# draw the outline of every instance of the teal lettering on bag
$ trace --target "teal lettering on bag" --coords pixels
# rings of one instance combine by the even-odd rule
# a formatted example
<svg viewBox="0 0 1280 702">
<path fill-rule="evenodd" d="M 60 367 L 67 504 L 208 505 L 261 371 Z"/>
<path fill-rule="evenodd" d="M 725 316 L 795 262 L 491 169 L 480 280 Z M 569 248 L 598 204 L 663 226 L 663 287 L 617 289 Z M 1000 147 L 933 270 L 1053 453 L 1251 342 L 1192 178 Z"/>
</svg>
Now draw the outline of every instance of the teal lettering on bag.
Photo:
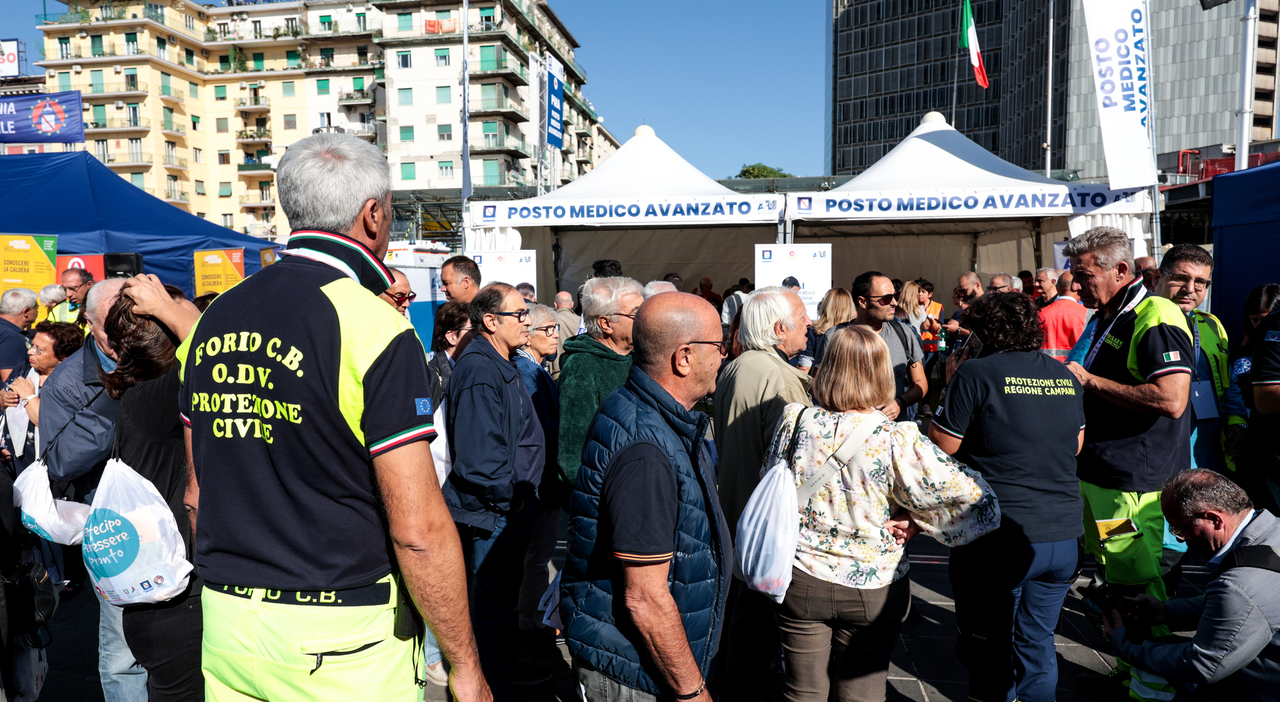
<svg viewBox="0 0 1280 702">
<path fill-rule="evenodd" d="M 129 520 L 112 510 L 106 509 L 94 509 L 85 525 L 82 548 L 85 565 L 97 579 L 114 577 L 124 572 L 135 562 L 139 551 L 140 542 L 136 528 Z"/>
</svg>

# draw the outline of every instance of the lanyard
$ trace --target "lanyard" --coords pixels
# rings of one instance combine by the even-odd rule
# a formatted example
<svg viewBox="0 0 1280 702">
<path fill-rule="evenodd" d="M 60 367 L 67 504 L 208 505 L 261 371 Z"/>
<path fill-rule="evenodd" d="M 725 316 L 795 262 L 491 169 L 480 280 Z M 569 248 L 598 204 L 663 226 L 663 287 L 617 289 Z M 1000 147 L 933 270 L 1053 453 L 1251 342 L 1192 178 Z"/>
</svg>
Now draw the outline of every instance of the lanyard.
<svg viewBox="0 0 1280 702">
<path fill-rule="evenodd" d="M 1093 361 L 1100 348 L 1117 320 L 1123 315 L 1133 310 L 1137 305 L 1147 294 L 1147 290 L 1139 284 L 1137 293 L 1131 301 L 1115 314 L 1105 330 L 1095 337 L 1096 340 L 1087 356 L 1083 365 L 1086 369 L 1090 369 Z"/>
<path fill-rule="evenodd" d="M 1192 365 L 1193 382 L 1198 382 L 1198 360 L 1200 353 L 1200 335 L 1198 322 L 1193 311 L 1192 315 L 1189 315 L 1193 333 L 1194 349 Z"/>
</svg>

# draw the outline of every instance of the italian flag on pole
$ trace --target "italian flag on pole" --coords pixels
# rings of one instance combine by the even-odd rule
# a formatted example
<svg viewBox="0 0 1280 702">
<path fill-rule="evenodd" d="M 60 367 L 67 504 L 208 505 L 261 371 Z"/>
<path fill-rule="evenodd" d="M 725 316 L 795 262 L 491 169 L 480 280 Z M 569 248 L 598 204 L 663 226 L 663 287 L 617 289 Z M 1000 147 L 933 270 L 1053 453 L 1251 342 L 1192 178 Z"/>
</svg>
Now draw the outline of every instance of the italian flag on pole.
<svg viewBox="0 0 1280 702">
<path fill-rule="evenodd" d="M 987 89 L 989 84 L 982 58 L 972 12 L 970 0 L 964 0 L 962 23 L 959 46 L 968 50 L 976 81 L 982 88 Z"/>
</svg>

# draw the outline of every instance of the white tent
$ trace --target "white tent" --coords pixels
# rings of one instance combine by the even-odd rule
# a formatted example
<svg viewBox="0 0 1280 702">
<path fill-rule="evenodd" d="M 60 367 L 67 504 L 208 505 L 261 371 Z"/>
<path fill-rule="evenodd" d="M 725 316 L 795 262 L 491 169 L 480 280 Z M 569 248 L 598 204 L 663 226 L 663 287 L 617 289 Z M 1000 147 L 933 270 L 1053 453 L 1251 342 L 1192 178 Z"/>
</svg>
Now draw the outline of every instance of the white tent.
<svg viewBox="0 0 1280 702">
<path fill-rule="evenodd" d="M 1122 227 L 1145 248 L 1146 224 L 1151 208 L 1148 190 L 1111 191 L 1106 186 L 1063 183 L 1020 168 L 993 155 L 952 128 L 938 112 L 930 112 L 910 135 L 863 173 L 842 186 L 826 192 L 787 194 L 787 213 L 795 243 L 833 243 L 833 281 L 846 286 L 860 271 L 877 270 L 902 279 L 929 278 L 939 290 L 947 290 L 963 271 L 975 270 L 985 276 L 1053 265 L 1053 243 L 1100 224 Z M 938 301 L 949 303 L 941 293 Z"/>
<path fill-rule="evenodd" d="M 469 209 L 471 227 L 480 229 L 475 241 L 493 237 L 489 230 L 507 230 L 497 237 L 510 242 L 511 227 L 518 231 L 521 248 L 539 250 L 538 299 L 549 300 L 557 288 L 574 292 L 590 276 L 593 260 L 615 259 L 621 262 L 625 273 L 643 283 L 676 271 L 684 278 L 688 290 L 702 277 L 710 277 L 717 288 L 725 288 L 742 277 L 752 277 L 754 244 L 776 242 L 785 198 L 777 194 L 751 195 L 734 192 L 701 173 L 658 138 L 650 127 L 640 126 L 622 148 L 578 180 L 542 196 L 522 200 L 472 202 Z"/>
</svg>

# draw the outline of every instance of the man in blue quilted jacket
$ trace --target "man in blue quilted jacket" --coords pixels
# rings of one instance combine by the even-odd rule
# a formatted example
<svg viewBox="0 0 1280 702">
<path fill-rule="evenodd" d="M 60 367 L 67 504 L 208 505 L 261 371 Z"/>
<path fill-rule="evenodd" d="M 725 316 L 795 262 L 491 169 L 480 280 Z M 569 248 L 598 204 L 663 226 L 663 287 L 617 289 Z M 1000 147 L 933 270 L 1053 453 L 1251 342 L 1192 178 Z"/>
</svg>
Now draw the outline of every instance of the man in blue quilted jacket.
<svg viewBox="0 0 1280 702">
<path fill-rule="evenodd" d="M 710 418 L 691 408 L 715 388 L 716 374 L 725 350 L 718 317 L 710 303 L 694 295 L 670 291 L 650 298 L 639 308 L 634 325 L 634 364 L 624 385 L 605 399 L 591 423 L 570 507 L 569 554 L 563 574 L 562 614 L 575 670 L 587 702 L 655 702 L 659 699 L 710 701 L 705 679 L 719 643 L 732 556 L 731 540 L 715 488 L 715 465 L 705 437 Z"/>
</svg>

